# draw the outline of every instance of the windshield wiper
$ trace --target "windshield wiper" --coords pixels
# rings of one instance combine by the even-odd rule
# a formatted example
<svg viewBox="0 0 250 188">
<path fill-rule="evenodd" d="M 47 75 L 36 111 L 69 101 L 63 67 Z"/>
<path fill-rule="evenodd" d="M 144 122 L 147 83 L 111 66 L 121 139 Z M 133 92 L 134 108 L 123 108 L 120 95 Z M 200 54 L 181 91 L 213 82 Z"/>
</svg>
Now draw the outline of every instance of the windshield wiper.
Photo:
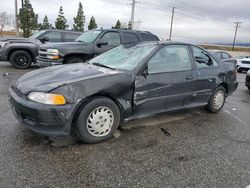
<svg viewBox="0 0 250 188">
<path fill-rule="evenodd" d="M 110 67 L 106 65 L 104 65 L 100 63 L 92 63 L 93 65 L 102 67 L 107 68 L 114 70 L 117 70 L 114 68 Z"/>
</svg>

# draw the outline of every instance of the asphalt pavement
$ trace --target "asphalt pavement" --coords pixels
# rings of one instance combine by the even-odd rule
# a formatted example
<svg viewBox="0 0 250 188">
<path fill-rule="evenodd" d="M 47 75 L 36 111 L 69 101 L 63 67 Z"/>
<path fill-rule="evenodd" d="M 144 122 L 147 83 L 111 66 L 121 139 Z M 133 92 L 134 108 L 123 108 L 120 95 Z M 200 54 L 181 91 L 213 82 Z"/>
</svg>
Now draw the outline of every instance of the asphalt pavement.
<svg viewBox="0 0 250 188">
<path fill-rule="evenodd" d="M 246 188 L 250 183 L 250 93 L 244 85 L 245 74 L 238 74 L 239 87 L 236 92 L 228 98 L 223 110 L 217 114 L 210 114 L 202 108 L 160 115 L 146 119 L 133 121 L 115 133 L 115 137 L 106 142 L 94 145 L 87 145 L 70 138 L 50 138 L 36 134 L 20 125 L 12 114 L 8 101 L 8 87 L 25 72 L 35 69 L 24 70 L 17 70 L 7 63 L 0 62 L 0 188 L 32 187 L 36 188 L 55 187 L 180 187 L 217 187 L 221 188 L 240 187 Z"/>
</svg>

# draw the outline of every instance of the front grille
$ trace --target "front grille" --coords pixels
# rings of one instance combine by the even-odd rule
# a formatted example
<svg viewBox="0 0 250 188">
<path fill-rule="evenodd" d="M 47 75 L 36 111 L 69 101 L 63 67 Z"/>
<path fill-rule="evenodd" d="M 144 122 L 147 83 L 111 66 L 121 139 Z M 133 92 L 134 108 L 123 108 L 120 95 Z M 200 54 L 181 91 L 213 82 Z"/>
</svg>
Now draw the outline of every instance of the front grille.
<svg viewBox="0 0 250 188">
<path fill-rule="evenodd" d="M 242 61 L 242 64 L 250 64 L 250 61 Z"/>
<path fill-rule="evenodd" d="M 47 49 L 41 48 L 39 50 L 39 57 L 42 58 L 47 58 Z"/>
</svg>

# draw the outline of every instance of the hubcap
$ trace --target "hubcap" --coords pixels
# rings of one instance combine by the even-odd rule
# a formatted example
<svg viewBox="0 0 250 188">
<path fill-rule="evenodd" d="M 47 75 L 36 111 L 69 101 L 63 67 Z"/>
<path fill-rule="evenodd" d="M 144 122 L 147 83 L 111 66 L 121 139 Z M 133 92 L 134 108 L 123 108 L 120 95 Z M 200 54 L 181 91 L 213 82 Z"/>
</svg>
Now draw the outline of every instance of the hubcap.
<svg viewBox="0 0 250 188">
<path fill-rule="evenodd" d="M 114 116 L 113 111 L 109 108 L 105 106 L 101 106 L 93 110 L 88 117 L 87 120 L 86 125 L 87 123 L 87 129 L 89 133 L 93 136 L 97 137 L 101 137 L 105 136 L 109 134 L 112 128 L 114 121 Z"/>
<path fill-rule="evenodd" d="M 21 56 L 17 56 L 15 60 L 18 65 L 22 66 L 26 66 L 28 62 L 27 63 L 27 58 L 25 56 L 19 55 Z"/>
<path fill-rule="evenodd" d="M 213 103 L 215 108 L 216 109 L 220 109 L 223 105 L 225 97 L 224 92 L 221 90 L 219 91 L 215 94 Z"/>
</svg>

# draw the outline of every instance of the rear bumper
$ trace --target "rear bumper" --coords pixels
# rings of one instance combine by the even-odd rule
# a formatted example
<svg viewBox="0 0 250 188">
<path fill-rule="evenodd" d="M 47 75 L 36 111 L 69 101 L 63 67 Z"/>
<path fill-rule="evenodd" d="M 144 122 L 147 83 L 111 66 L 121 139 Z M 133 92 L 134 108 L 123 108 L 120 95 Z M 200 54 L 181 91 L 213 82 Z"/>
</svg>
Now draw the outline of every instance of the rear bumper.
<svg viewBox="0 0 250 188">
<path fill-rule="evenodd" d="M 17 92 L 11 87 L 9 90 L 9 99 L 13 113 L 18 121 L 23 125 L 32 130 L 38 133 L 50 136 L 65 136 L 70 135 L 71 125 L 74 106 L 73 104 L 69 104 L 61 106 L 54 106 L 41 104 L 28 100 L 25 95 L 23 95 Z"/>
<path fill-rule="evenodd" d="M 229 84 L 228 85 L 228 95 L 230 95 L 236 90 L 238 86 L 238 82 L 234 82 Z"/>
<path fill-rule="evenodd" d="M 5 53 L 3 49 L 0 49 L 0 61 L 7 61 L 7 55 L 6 57 Z"/>
<path fill-rule="evenodd" d="M 55 60 L 45 59 L 37 57 L 36 60 L 37 65 L 40 67 L 47 67 L 57 65 L 62 65 L 63 63 L 63 59 Z"/>
</svg>

